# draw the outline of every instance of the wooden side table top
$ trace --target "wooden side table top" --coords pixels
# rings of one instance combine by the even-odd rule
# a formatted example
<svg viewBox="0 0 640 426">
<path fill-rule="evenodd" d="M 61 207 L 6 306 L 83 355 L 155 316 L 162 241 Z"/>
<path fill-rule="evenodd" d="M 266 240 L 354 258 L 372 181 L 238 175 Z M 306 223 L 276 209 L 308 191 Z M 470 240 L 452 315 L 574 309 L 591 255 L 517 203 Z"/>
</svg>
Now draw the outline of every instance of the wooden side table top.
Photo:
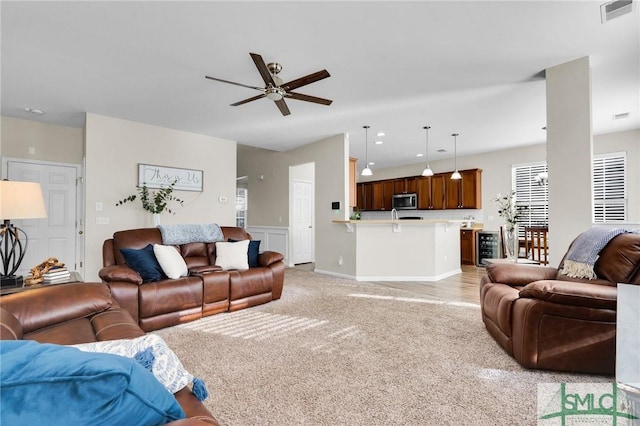
<svg viewBox="0 0 640 426">
<path fill-rule="evenodd" d="M 14 287 L 2 288 L 0 291 L 0 296 L 5 295 L 17 293 L 43 287 L 59 285 L 73 283 L 81 282 L 83 281 L 79 273 L 75 271 L 71 271 L 69 280 L 64 282 L 54 283 L 42 283 L 34 285 L 29 286 L 25 285 L 18 287 Z"/>
<path fill-rule="evenodd" d="M 516 262 L 509 261 L 508 259 L 504 258 L 490 258 L 486 259 L 483 259 L 483 264 L 487 265 L 490 264 L 496 264 L 501 263 L 505 264 L 509 263 L 520 264 L 539 265 L 541 263 L 539 262 L 534 260 L 523 258 L 517 258 Z"/>
</svg>

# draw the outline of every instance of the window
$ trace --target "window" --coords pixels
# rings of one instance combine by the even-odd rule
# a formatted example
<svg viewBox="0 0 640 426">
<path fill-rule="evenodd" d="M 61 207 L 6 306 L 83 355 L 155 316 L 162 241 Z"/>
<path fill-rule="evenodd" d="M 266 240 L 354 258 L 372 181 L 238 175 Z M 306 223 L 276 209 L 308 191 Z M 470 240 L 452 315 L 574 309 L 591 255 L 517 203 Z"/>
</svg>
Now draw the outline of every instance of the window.
<svg viewBox="0 0 640 426">
<path fill-rule="evenodd" d="M 521 227 L 520 231 L 524 237 L 524 226 L 548 226 L 548 186 L 546 178 L 542 179 L 542 173 L 547 173 L 547 166 L 545 162 L 514 166 L 512 170 L 513 187 L 516 192 L 516 206 L 522 207 L 521 213 L 518 221 Z"/>
<path fill-rule="evenodd" d="M 627 218 L 626 169 L 626 153 L 611 153 L 594 156 L 593 163 L 593 198 L 594 202 L 593 217 L 593 223 L 606 223 L 625 222 Z M 521 213 L 519 223 L 523 226 L 548 226 L 548 185 L 545 179 L 540 179 L 540 173 L 547 173 L 547 166 L 544 162 L 512 166 L 512 173 L 513 188 L 516 192 L 516 205 L 524 207 Z"/>
<path fill-rule="evenodd" d="M 246 228 L 247 224 L 247 215 L 248 199 L 247 201 L 248 193 L 248 188 L 236 187 L 236 226 Z"/>
<path fill-rule="evenodd" d="M 593 162 L 593 192 L 594 202 L 593 223 L 601 223 L 625 222 L 627 218 L 626 172 L 626 153 L 612 153 L 608 154 L 595 156 Z"/>
</svg>

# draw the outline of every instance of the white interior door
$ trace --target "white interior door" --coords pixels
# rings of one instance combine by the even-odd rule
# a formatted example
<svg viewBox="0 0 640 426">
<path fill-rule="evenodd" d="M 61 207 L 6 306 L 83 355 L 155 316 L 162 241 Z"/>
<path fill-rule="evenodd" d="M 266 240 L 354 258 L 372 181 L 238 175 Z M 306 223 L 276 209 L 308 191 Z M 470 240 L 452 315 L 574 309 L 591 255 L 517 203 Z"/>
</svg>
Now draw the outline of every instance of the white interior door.
<svg viewBox="0 0 640 426">
<path fill-rule="evenodd" d="M 48 218 L 42 219 L 10 220 L 14 225 L 23 229 L 28 237 L 28 248 L 17 274 L 26 275 L 30 269 L 49 257 L 56 257 L 59 261 L 64 262 L 69 269 L 82 273 L 78 259 L 77 234 L 80 230 L 77 214 L 77 190 L 76 185 L 79 172 L 79 166 L 37 163 L 9 160 L 6 164 L 6 175 L 9 180 L 36 182 L 41 184 Z"/>
<path fill-rule="evenodd" d="M 293 180 L 292 237 L 293 243 L 292 252 L 294 264 L 306 263 L 315 261 L 314 243 L 314 219 L 313 215 L 314 207 L 314 195 L 313 182 L 297 180 Z"/>
</svg>

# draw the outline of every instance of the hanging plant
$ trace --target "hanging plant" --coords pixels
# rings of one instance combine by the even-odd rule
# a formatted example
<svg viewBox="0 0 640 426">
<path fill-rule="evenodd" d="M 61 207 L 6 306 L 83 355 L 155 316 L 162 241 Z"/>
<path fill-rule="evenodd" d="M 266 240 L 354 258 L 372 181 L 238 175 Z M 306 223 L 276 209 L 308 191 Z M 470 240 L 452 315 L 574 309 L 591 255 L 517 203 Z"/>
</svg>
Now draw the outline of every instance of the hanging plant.
<svg viewBox="0 0 640 426">
<path fill-rule="evenodd" d="M 171 184 L 166 187 L 161 188 L 155 191 L 150 191 L 145 182 L 141 187 L 138 187 L 138 194 L 133 194 L 117 202 L 116 207 L 135 200 L 139 197 L 144 210 L 154 214 L 159 214 L 165 211 L 171 214 L 175 214 L 168 205 L 173 202 L 183 205 L 183 200 L 173 195 L 174 187 L 178 180 L 174 180 Z"/>
</svg>

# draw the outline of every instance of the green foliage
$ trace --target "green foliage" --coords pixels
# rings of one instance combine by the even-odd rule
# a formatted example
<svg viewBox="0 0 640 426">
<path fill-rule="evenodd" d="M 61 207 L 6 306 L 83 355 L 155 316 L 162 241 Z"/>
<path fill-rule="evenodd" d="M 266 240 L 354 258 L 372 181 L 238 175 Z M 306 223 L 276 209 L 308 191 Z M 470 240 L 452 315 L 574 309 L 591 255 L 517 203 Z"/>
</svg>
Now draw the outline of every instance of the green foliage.
<svg viewBox="0 0 640 426">
<path fill-rule="evenodd" d="M 178 181 L 173 181 L 169 186 L 161 188 L 156 191 L 150 191 L 145 182 L 141 187 L 138 188 L 138 195 L 133 194 L 117 202 L 116 206 L 122 205 L 128 202 L 132 202 L 139 197 L 142 204 L 143 209 L 151 213 L 158 214 L 165 211 L 172 214 L 175 214 L 168 205 L 173 202 L 183 205 L 183 200 L 180 199 L 173 195 L 174 187 Z"/>
</svg>

